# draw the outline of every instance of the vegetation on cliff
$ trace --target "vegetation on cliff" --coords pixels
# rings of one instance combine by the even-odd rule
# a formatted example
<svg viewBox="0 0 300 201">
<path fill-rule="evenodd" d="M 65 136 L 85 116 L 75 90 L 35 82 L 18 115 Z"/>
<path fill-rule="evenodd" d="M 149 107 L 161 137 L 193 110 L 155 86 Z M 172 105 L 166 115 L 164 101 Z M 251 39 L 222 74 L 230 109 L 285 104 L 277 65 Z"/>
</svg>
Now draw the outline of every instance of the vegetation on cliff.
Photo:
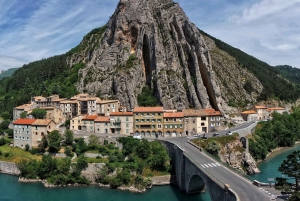
<svg viewBox="0 0 300 201">
<path fill-rule="evenodd" d="M 277 98 L 281 100 L 289 101 L 293 101 L 297 100 L 300 96 L 300 87 L 296 84 L 288 80 L 291 76 L 286 76 L 288 79 L 284 78 L 285 77 L 280 76 L 280 72 L 275 68 L 262 61 L 259 60 L 252 56 L 247 54 L 244 52 L 225 43 L 218 39 L 213 37 L 206 33 L 200 30 L 202 34 L 210 38 L 214 41 L 216 45 L 219 49 L 223 50 L 236 59 L 236 60 L 240 66 L 244 67 L 254 74 L 259 80 L 262 84 L 264 88 L 258 100 L 266 100 L 269 98 Z M 252 90 L 248 82 L 245 88 L 247 90 Z M 292 81 L 296 81 L 294 78 Z"/>
<path fill-rule="evenodd" d="M 282 114 L 276 113 L 273 114 L 273 119 L 269 121 L 259 123 L 256 129 L 255 134 L 253 134 L 249 140 L 249 150 L 252 156 L 257 160 L 261 160 L 265 159 L 268 153 L 273 149 L 280 147 L 293 146 L 300 138 L 300 108 L 293 108 L 293 113 L 290 114 L 286 113 Z"/>
<path fill-rule="evenodd" d="M 280 66 L 275 66 L 275 67 L 281 74 L 281 75 L 294 82 L 298 84 L 300 84 L 300 69 L 298 68 L 286 65 L 278 65 Z"/>
</svg>

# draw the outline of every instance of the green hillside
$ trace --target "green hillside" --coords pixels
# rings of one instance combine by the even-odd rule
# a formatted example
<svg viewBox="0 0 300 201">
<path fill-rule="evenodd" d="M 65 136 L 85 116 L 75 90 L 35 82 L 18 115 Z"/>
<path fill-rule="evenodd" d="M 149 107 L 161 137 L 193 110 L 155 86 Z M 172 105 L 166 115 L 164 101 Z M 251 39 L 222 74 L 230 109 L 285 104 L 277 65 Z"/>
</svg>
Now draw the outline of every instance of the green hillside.
<svg viewBox="0 0 300 201">
<path fill-rule="evenodd" d="M 260 81 L 263 85 L 264 89 L 259 98 L 259 100 L 266 100 L 269 98 L 273 98 L 288 101 L 293 101 L 297 100 L 300 96 L 300 86 L 282 77 L 278 69 L 271 66 L 264 62 L 259 60 L 252 56 L 219 40 L 200 30 L 202 34 L 206 35 L 213 40 L 218 48 L 226 52 L 237 60 L 240 65 L 246 68 L 256 76 Z M 298 83 L 300 82 L 295 82 Z"/>
<path fill-rule="evenodd" d="M 0 80 L 6 77 L 8 77 L 12 76 L 12 74 L 19 68 L 13 68 L 6 70 L 4 73 L 0 74 Z"/>
<path fill-rule="evenodd" d="M 287 65 L 277 65 L 279 66 L 275 66 L 275 67 L 283 76 L 292 81 L 298 84 L 300 84 L 300 69 Z"/>
</svg>

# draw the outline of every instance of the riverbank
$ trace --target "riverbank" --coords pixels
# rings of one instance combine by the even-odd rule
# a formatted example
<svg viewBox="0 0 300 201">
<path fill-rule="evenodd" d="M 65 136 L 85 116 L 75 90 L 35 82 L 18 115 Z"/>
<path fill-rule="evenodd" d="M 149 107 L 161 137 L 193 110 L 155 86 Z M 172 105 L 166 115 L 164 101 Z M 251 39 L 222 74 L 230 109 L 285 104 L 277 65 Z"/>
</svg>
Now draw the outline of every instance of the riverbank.
<svg viewBox="0 0 300 201">
<path fill-rule="evenodd" d="M 300 141 L 296 141 L 298 142 L 295 142 L 295 145 L 291 147 L 278 147 L 272 150 L 267 154 L 266 159 L 262 160 L 258 160 L 257 163 L 258 164 L 270 158 L 271 157 L 273 157 L 278 154 L 282 151 L 286 150 L 287 149 L 293 148 L 295 146 L 300 146 Z"/>
</svg>

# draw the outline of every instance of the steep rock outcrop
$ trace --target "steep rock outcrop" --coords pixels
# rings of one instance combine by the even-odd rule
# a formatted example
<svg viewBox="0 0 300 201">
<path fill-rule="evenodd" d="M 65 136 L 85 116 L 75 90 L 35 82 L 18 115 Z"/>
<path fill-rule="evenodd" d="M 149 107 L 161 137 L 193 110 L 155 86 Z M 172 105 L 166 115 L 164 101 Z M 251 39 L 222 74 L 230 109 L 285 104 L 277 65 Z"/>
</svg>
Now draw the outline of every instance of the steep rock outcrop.
<svg viewBox="0 0 300 201">
<path fill-rule="evenodd" d="M 99 45 L 90 52 L 85 49 L 81 53 L 73 55 L 68 61 L 72 65 L 77 62 L 82 62 L 86 64 L 85 68 L 79 71 L 79 80 L 77 86 L 77 90 L 97 94 L 102 97 L 113 97 L 119 99 L 121 103 L 129 109 L 137 106 L 137 95 L 141 93 L 142 88 L 147 85 L 151 89 L 158 100 L 165 108 L 171 108 L 182 109 L 191 107 L 202 108 L 214 107 L 217 110 L 220 106 L 221 93 L 215 78 L 216 76 L 212 68 L 212 63 L 208 49 L 200 32 L 195 25 L 191 23 L 179 5 L 171 0 L 157 0 L 153 1 L 143 0 L 121 0 L 118 5 L 116 11 L 110 19 L 106 26 L 105 33 L 102 34 Z M 78 57 L 80 54 L 82 58 Z"/>
</svg>

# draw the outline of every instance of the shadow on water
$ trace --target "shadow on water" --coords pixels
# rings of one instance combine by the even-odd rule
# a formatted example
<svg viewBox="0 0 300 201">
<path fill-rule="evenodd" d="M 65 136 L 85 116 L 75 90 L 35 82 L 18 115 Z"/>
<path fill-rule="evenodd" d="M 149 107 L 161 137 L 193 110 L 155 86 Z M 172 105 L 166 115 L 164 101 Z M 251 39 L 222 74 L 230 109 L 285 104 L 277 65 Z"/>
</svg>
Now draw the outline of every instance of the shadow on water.
<svg viewBox="0 0 300 201">
<path fill-rule="evenodd" d="M 210 194 L 209 195 L 209 190 L 210 189 L 206 188 L 205 193 L 201 193 L 193 194 L 188 195 L 182 192 L 181 191 L 177 185 L 171 185 L 171 188 L 173 192 L 177 199 L 177 200 L 182 201 L 211 201 Z"/>
</svg>

